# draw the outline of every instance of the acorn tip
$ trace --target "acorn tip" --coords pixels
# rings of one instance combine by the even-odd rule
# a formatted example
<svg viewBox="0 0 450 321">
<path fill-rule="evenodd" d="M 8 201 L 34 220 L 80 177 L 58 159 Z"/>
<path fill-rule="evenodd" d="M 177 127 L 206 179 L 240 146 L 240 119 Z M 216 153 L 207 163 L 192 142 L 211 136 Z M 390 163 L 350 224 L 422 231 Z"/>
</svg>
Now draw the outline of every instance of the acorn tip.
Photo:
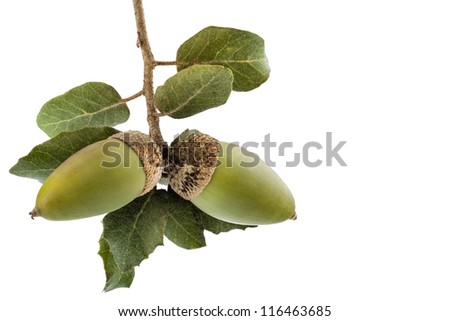
<svg viewBox="0 0 450 321">
<path fill-rule="evenodd" d="M 33 221 L 35 217 L 39 216 L 38 212 L 35 207 L 30 213 L 29 211 L 29 214 L 32 220 L 33 218 Z"/>
</svg>

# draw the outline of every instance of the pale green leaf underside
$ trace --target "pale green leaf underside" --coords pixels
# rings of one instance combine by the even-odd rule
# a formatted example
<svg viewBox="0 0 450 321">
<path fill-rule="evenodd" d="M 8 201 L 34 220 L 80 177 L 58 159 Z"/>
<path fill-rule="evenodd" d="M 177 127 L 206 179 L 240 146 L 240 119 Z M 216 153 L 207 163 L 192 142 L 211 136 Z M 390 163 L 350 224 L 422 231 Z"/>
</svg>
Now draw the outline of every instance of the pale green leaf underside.
<svg viewBox="0 0 450 321">
<path fill-rule="evenodd" d="M 34 147 L 29 154 L 19 159 L 17 163 L 10 169 L 10 173 L 18 176 L 36 179 L 42 182 L 63 162 L 73 154 L 86 146 L 109 137 L 118 131 L 110 127 L 100 127 L 98 128 L 86 128 L 72 132 L 63 132 L 41 144 Z"/>
<path fill-rule="evenodd" d="M 248 91 L 258 87 L 267 80 L 270 74 L 270 69 L 264 47 L 264 40 L 259 36 L 253 33 L 247 31 L 230 28 L 217 27 L 211 26 L 202 30 L 183 43 L 179 48 L 177 52 L 177 62 L 179 71 L 193 64 L 223 65 L 232 71 L 234 77 L 233 90 L 240 91 Z"/>
<path fill-rule="evenodd" d="M 104 83 L 96 82 L 89 82 L 72 89 L 62 95 L 56 97 L 44 104 L 37 117 L 37 124 L 45 133 L 51 137 L 63 132 L 75 131 L 87 127 L 95 127 L 114 126 L 127 121 L 129 117 L 129 111 L 126 103 L 121 103 L 121 97 L 113 87 Z"/>
<path fill-rule="evenodd" d="M 158 87 L 155 94 L 155 102 L 157 107 L 161 112 L 174 118 L 183 118 L 191 116 L 211 108 L 225 104 L 232 90 L 233 76 L 232 72 L 228 69 L 222 66 L 202 65 L 194 65 L 177 73 L 166 81 L 163 85 Z"/>
</svg>

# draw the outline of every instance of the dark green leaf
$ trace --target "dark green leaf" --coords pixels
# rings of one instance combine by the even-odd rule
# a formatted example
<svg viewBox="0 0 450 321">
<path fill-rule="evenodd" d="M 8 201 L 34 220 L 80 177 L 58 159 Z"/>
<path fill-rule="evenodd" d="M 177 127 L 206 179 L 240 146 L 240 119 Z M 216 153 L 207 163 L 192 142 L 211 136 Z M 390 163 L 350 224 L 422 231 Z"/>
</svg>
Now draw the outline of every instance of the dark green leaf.
<svg viewBox="0 0 450 321">
<path fill-rule="evenodd" d="M 168 218 L 165 231 L 165 236 L 174 243 L 179 246 L 186 249 L 192 249 L 206 246 L 206 244 L 203 232 L 203 228 L 198 219 L 198 213 L 201 211 L 195 207 L 192 203 L 183 199 L 172 191 L 164 193 L 164 204 L 167 208 L 166 210 Z"/>
<path fill-rule="evenodd" d="M 235 229 L 244 229 L 248 226 L 238 225 L 222 222 L 203 213 L 190 202 L 183 199 L 171 190 L 156 190 L 135 200 L 119 210 L 107 214 L 103 220 L 103 233 L 100 239 L 100 254 L 103 260 L 107 279 L 105 289 L 107 291 L 120 287 L 129 287 L 134 277 L 134 268 L 138 265 L 152 253 L 158 245 L 163 245 L 163 234 L 181 248 L 190 249 L 202 247 L 206 245 L 203 233 L 205 228 L 217 234 Z"/>
<path fill-rule="evenodd" d="M 270 69 L 264 47 L 264 40 L 256 34 L 246 31 L 230 28 L 215 27 L 211 26 L 202 30 L 182 44 L 177 51 L 177 56 L 178 70 L 181 70 L 193 64 L 199 64 L 222 65 L 228 68 L 233 72 L 234 78 L 233 89 L 237 91 L 248 91 L 258 87 L 268 79 L 270 73 Z"/>
<path fill-rule="evenodd" d="M 197 215 L 200 222 L 204 229 L 209 231 L 215 234 L 220 234 L 218 233 L 227 232 L 236 229 L 244 230 L 249 227 L 257 227 L 255 226 L 241 225 L 225 222 L 217 219 L 200 211 L 198 211 Z"/>
<path fill-rule="evenodd" d="M 170 78 L 161 86 L 157 88 L 155 95 L 155 102 L 158 109 L 163 113 L 175 118 L 185 118 L 204 111 L 208 109 L 222 105 L 226 102 L 232 90 L 233 78 L 232 72 L 228 69 L 221 66 L 199 65 L 194 65 L 177 73 L 177 74 Z"/>
<path fill-rule="evenodd" d="M 152 253 L 156 247 L 163 244 L 163 234 L 166 218 L 157 198 L 153 199 L 153 192 L 138 198 L 124 207 L 106 215 L 103 220 L 103 237 L 108 242 L 111 253 L 120 271 L 125 272 L 138 265 Z"/>
<path fill-rule="evenodd" d="M 52 137 L 62 132 L 66 132 L 75 131 L 87 127 L 95 127 L 114 126 L 128 120 L 129 116 L 129 111 L 126 103 L 121 103 L 121 97 L 114 88 L 106 84 L 98 82 L 89 82 L 72 89 L 62 95 L 56 97 L 47 102 L 41 109 L 37 117 L 37 124 L 46 134 Z"/>
<path fill-rule="evenodd" d="M 33 148 L 29 154 L 23 157 L 10 169 L 10 173 L 18 176 L 36 179 L 42 182 L 63 162 L 74 153 L 88 145 L 107 138 L 118 131 L 109 127 L 103 127 L 101 128 L 86 128 L 72 132 L 65 132 L 61 133 L 47 141 Z"/>
<path fill-rule="evenodd" d="M 106 292 L 117 288 L 124 287 L 130 287 L 134 278 L 134 268 L 129 269 L 128 271 L 122 272 L 119 268 L 117 264 L 113 255 L 110 250 L 110 247 L 106 239 L 102 235 L 99 241 L 100 246 L 99 255 L 102 257 L 106 274 L 106 281 L 104 289 Z"/>
</svg>

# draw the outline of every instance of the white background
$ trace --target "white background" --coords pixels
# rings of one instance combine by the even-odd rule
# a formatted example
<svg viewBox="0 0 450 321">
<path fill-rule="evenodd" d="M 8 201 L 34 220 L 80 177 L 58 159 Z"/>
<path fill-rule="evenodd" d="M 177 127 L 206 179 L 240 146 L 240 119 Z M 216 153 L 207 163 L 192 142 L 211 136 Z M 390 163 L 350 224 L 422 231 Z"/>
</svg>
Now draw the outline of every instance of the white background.
<svg viewBox="0 0 450 321">
<path fill-rule="evenodd" d="M 323 320 L 449 320 L 450 284 L 449 154 L 450 60 L 450 9 L 446 1 L 180 1 L 145 1 L 151 43 L 157 60 L 173 60 L 179 44 L 208 25 L 229 26 L 252 31 L 264 37 L 272 72 L 269 81 L 250 93 L 233 93 L 226 105 L 190 119 L 180 120 L 162 119 L 162 129 L 167 141 L 184 128 L 197 128 L 222 140 L 261 142 L 268 132 L 276 142 L 292 141 L 295 147 L 284 156 L 272 155 L 277 164 L 276 170 L 295 193 L 299 220 L 245 231 L 235 231 L 218 235 L 206 234 L 208 247 L 189 251 L 177 247 L 168 241 L 138 267 L 132 288 L 102 293 L 105 278 L 97 243 L 102 230 L 101 216 L 72 222 L 32 221 L 27 214 L 33 206 L 40 183 L 8 174 L 9 168 L 33 147 L 47 139 L 34 122 L 40 108 L 47 100 L 87 81 L 101 81 L 111 84 L 125 97 L 139 91 L 142 83 L 142 61 L 136 42 L 134 19 L 131 1 L 91 0 L 65 1 L 1 1 L 0 10 L 1 57 L 0 62 L 2 138 L 1 168 L 0 263 L 1 290 L 0 318 L 6 320 L 119 320 L 117 308 L 198 307 L 250 308 L 260 313 L 260 306 L 331 305 L 332 316 Z M 335 142 L 348 141 L 339 153 L 349 166 L 286 167 L 285 163 L 310 140 L 325 144 L 325 132 L 332 132 Z M 118 128 L 146 130 L 144 101 L 140 99 L 128 104 L 132 111 L 130 121 Z M 156 84 L 160 84 L 175 71 L 173 67 L 161 67 L 156 72 Z M 323 150 L 311 154 L 312 160 L 324 157 Z"/>
</svg>

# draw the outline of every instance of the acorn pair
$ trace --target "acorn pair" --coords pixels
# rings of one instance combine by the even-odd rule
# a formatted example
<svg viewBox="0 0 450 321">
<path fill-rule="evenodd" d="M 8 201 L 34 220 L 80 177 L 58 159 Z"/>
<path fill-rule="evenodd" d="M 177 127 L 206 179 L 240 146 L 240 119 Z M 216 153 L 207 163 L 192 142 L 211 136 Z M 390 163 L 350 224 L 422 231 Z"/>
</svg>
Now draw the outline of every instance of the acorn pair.
<svg viewBox="0 0 450 321">
<path fill-rule="evenodd" d="M 172 143 L 164 160 L 161 152 L 161 148 L 152 142 L 149 136 L 138 132 L 119 133 L 81 149 L 66 160 L 49 176 L 42 186 L 37 196 L 36 205 L 31 213 L 32 217 L 39 216 L 52 220 L 67 220 L 83 218 L 102 214 L 119 209 L 138 197 L 147 193 L 154 188 L 161 178 L 163 170 L 167 173 L 170 187 L 183 198 L 190 201 L 202 211 L 218 219 L 235 224 L 255 225 L 277 223 L 289 219 L 295 219 L 295 202 L 290 190 L 277 174 L 255 154 L 236 145 L 218 141 L 210 136 L 191 130 L 183 133 Z"/>
</svg>

